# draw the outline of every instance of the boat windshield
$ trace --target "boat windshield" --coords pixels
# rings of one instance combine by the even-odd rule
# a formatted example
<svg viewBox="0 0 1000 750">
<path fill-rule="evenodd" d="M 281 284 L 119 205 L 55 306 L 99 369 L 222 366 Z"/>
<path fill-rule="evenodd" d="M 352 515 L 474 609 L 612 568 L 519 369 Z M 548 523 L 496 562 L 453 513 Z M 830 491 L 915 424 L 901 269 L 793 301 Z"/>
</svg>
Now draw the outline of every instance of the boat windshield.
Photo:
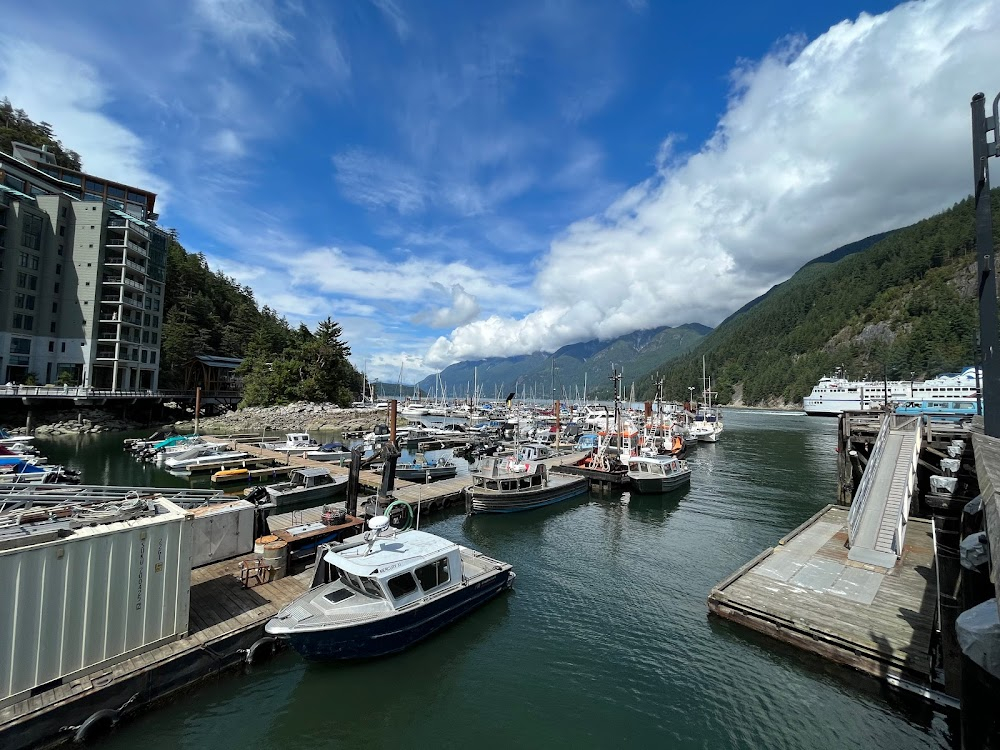
<svg viewBox="0 0 1000 750">
<path fill-rule="evenodd" d="M 358 593 L 365 594 L 377 598 L 383 598 L 381 590 L 377 584 L 369 578 L 348 573 L 342 569 L 337 568 L 338 577 L 346 587 Z"/>
</svg>

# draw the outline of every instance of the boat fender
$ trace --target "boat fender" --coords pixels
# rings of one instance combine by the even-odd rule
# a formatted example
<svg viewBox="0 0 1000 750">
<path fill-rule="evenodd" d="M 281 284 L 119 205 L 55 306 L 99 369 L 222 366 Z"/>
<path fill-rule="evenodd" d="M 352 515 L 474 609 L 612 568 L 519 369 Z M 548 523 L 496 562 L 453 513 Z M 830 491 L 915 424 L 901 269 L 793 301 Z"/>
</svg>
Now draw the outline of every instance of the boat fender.
<svg viewBox="0 0 1000 750">
<path fill-rule="evenodd" d="M 276 638 L 272 636 L 264 636 L 257 640 L 248 648 L 244 650 L 244 660 L 247 665 L 252 664 L 258 649 L 265 645 L 271 645 L 270 653 L 274 654 Z"/>
<path fill-rule="evenodd" d="M 63 727 L 64 731 L 74 731 L 73 742 L 79 744 L 87 742 L 114 727 L 120 720 L 126 708 L 138 698 L 139 693 L 134 693 L 119 709 L 102 709 L 89 716 L 83 723 L 78 726 Z"/>
</svg>

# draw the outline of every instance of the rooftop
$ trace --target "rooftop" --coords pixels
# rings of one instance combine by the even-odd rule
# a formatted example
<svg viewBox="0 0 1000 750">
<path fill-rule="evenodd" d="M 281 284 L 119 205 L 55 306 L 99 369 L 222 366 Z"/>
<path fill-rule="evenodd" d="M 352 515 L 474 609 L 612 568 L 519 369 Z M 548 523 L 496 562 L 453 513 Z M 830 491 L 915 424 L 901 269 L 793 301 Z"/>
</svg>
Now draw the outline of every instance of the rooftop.
<svg viewBox="0 0 1000 750">
<path fill-rule="evenodd" d="M 355 575 L 368 576 L 387 573 L 408 568 L 423 560 L 445 553 L 458 547 L 453 542 L 426 532 L 412 530 L 398 533 L 393 537 L 379 537 L 367 555 L 368 547 L 367 543 L 339 552 L 329 551 L 324 558 L 327 562 Z"/>
</svg>

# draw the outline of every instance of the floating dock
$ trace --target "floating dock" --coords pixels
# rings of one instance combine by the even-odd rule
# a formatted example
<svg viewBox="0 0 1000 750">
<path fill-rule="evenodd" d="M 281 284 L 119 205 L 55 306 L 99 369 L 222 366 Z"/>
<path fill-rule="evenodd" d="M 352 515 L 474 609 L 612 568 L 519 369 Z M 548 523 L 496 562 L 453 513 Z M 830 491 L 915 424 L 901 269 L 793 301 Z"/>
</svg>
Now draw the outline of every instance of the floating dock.
<svg viewBox="0 0 1000 750">
<path fill-rule="evenodd" d="M 957 706 L 957 700 L 943 693 L 933 678 L 930 654 L 935 628 L 937 589 L 933 524 L 926 520 L 910 518 L 900 561 L 892 569 L 850 560 L 847 552 L 848 508 L 830 505 L 717 585 L 708 597 L 709 610 L 714 614 L 836 662 L 850 666 L 948 706 Z"/>
</svg>

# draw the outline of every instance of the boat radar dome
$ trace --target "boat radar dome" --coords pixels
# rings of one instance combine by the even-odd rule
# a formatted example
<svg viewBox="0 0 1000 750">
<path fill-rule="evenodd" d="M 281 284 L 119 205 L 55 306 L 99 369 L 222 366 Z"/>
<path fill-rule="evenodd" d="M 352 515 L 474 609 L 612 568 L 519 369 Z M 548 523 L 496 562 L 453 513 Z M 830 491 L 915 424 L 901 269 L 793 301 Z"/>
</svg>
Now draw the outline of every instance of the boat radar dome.
<svg viewBox="0 0 1000 750">
<path fill-rule="evenodd" d="M 389 517 L 382 515 L 371 517 L 368 523 L 369 529 L 373 531 L 377 534 L 390 526 L 390 521 Z"/>
</svg>

